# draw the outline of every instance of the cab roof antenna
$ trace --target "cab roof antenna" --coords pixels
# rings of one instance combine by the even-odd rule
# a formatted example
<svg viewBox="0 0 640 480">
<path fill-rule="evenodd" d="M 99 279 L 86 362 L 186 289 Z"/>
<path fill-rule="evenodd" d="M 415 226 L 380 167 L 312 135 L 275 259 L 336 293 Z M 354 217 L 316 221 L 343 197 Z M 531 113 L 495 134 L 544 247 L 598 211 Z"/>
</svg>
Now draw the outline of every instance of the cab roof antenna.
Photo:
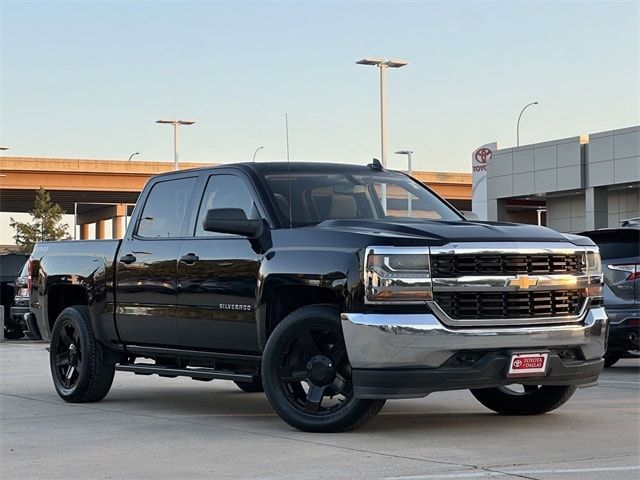
<svg viewBox="0 0 640 480">
<path fill-rule="evenodd" d="M 373 158 L 372 163 L 368 164 L 367 166 L 371 169 L 377 171 L 382 171 L 384 170 L 382 165 L 380 161 L 376 158 Z"/>
</svg>

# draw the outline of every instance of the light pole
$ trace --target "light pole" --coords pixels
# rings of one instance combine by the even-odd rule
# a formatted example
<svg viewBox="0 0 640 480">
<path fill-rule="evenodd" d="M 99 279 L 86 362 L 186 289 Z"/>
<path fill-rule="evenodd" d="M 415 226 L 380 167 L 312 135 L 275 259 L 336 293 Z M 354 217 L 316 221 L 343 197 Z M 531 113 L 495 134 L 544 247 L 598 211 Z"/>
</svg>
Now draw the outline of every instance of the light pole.
<svg viewBox="0 0 640 480">
<path fill-rule="evenodd" d="M 412 155 L 414 152 L 410 150 L 401 150 L 394 153 L 401 155 L 407 155 L 408 171 L 408 175 L 411 176 L 412 174 Z M 411 194 L 412 193 L 408 192 L 408 216 L 412 218 L 412 201 Z"/>
<path fill-rule="evenodd" d="M 517 124 L 517 146 L 521 145 L 520 144 L 520 142 L 519 127 L 521 118 L 524 112 L 527 108 L 531 106 L 536 105 L 540 102 L 536 101 L 528 104 L 523 107 L 518 117 Z"/>
<path fill-rule="evenodd" d="M 134 156 L 135 156 L 140 154 L 140 152 L 134 152 L 136 153 L 132 153 L 129 157 L 128 161 L 130 162 Z"/>
<path fill-rule="evenodd" d="M 191 121 L 177 120 L 171 119 L 173 120 L 157 120 L 156 123 L 161 124 L 169 124 L 173 125 L 174 152 L 174 170 L 178 169 L 179 162 L 178 157 L 178 126 L 185 125 L 193 125 L 196 121 Z"/>
<path fill-rule="evenodd" d="M 387 68 L 399 68 L 408 64 L 408 62 L 399 60 L 386 60 L 378 58 L 366 58 L 355 62 L 358 64 L 364 65 L 377 66 L 380 70 L 380 110 L 381 132 L 381 162 L 384 168 L 386 166 L 387 152 L 387 130 L 386 105 L 387 101 L 386 94 L 386 72 Z"/>
<path fill-rule="evenodd" d="M 399 150 L 401 151 L 397 151 L 394 153 L 401 155 L 405 155 L 407 156 L 408 168 L 408 174 L 412 176 L 412 155 L 414 152 L 410 150 Z"/>
<path fill-rule="evenodd" d="M 261 146 L 257 148 L 254 153 L 252 158 L 252 162 L 255 163 L 255 159 L 258 152 L 259 151 L 265 147 Z"/>
<path fill-rule="evenodd" d="M 387 150 L 387 117 L 386 106 L 387 102 L 386 93 L 386 72 L 387 68 L 399 68 L 408 64 L 408 61 L 396 60 L 386 60 L 379 58 L 368 57 L 358 61 L 355 63 L 362 65 L 377 66 L 380 71 L 380 114 L 381 136 L 381 164 L 386 168 Z M 386 184 L 382 183 L 382 207 L 386 212 Z"/>
</svg>

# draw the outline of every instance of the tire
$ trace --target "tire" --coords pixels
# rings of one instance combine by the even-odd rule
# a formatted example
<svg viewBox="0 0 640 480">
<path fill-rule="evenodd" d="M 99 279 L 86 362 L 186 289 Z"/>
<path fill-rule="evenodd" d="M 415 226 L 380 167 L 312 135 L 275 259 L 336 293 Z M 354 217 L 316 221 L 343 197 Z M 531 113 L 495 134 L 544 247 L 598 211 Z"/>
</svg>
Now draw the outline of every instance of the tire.
<svg viewBox="0 0 640 480">
<path fill-rule="evenodd" d="M 611 367 L 617 363 L 622 357 L 623 352 L 606 352 L 603 358 L 605 359 L 604 366 L 606 367 Z"/>
<path fill-rule="evenodd" d="M 266 395 L 276 413 L 287 423 L 293 427 L 306 432 L 340 432 L 358 428 L 372 419 L 383 407 L 385 400 L 371 400 L 355 398 L 351 381 L 351 368 L 347 356 L 339 320 L 339 312 L 335 307 L 326 305 L 314 305 L 299 309 L 290 314 L 275 328 L 267 342 L 263 355 L 262 370 L 263 383 Z"/>
<path fill-rule="evenodd" d="M 265 392 L 263 387 L 261 378 L 257 377 L 253 382 L 234 382 L 238 387 L 241 390 L 248 393 L 256 393 Z"/>
<path fill-rule="evenodd" d="M 483 389 L 472 389 L 471 392 L 476 399 L 486 407 L 502 415 L 535 415 L 547 413 L 560 407 L 573 395 L 577 388 L 574 386 L 542 386 L 528 385 L 524 387 L 524 392 L 517 392 L 507 387 L 503 387 Z"/>
<path fill-rule="evenodd" d="M 4 338 L 8 340 L 14 340 L 21 339 L 24 335 L 22 329 L 18 327 L 10 327 L 12 328 L 5 327 L 4 332 Z"/>
<path fill-rule="evenodd" d="M 67 402 L 74 403 L 96 402 L 102 400 L 109 391 L 115 374 L 115 364 L 106 362 L 104 347 L 94 338 L 87 306 L 73 306 L 63 310 L 58 317 L 51 332 L 50 357 L 50 365 L 54 386 L 60 397 Z"/>
</svg>

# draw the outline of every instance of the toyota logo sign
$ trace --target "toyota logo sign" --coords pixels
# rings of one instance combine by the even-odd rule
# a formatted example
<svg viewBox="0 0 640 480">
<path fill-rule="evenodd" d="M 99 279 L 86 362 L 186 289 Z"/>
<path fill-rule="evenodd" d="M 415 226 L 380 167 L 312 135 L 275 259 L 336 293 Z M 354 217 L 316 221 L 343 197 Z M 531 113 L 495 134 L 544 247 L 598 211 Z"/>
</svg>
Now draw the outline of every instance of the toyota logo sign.
<svg viewBox="0 0 640 480">
<path fill-rule="evenodd" d="M 487 161 L 492 158 L 492 150 L 486 147 L 482 147 L 477 150 L 474 155 L 475 160 L 477 165 L 473 165 L 473 171 L 478 172 L 482 172 L 487 170 Z"/>
<path fill-rule="evenodd" d="M 475 156 L 476 161 L 481 164 L 486 164 L 486 162 L 492 158 L 492 152 L 490 149 L 486 148 L 481 148 L 476 151 Z"/>
</svg>

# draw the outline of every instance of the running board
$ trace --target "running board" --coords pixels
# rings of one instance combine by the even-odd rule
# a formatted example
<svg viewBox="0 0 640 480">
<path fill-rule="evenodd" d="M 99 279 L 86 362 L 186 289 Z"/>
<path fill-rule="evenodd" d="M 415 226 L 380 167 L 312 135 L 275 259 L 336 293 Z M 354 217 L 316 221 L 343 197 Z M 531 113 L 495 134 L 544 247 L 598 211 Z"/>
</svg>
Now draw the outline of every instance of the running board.
<svg viewBox="0 0 640 480">
<path fill-rule="evenodd" d="M 114 368 L 118 371 L 124 371 L 131 372 L 142 375 L 151 375 L 156 374 L 160 376 L 173 378 L 180 376 L 186 376 L 198 380 L 210 380 L 217 379 L 230 380 L 240 382 L 253 382 L 255 379 L 255 375 L 249 374 L 241 374 L 217 370 L 210 368 L 182 368 L 164 367 L 152 365 L 140 364 L 119 364 Z"/>
</svg>

